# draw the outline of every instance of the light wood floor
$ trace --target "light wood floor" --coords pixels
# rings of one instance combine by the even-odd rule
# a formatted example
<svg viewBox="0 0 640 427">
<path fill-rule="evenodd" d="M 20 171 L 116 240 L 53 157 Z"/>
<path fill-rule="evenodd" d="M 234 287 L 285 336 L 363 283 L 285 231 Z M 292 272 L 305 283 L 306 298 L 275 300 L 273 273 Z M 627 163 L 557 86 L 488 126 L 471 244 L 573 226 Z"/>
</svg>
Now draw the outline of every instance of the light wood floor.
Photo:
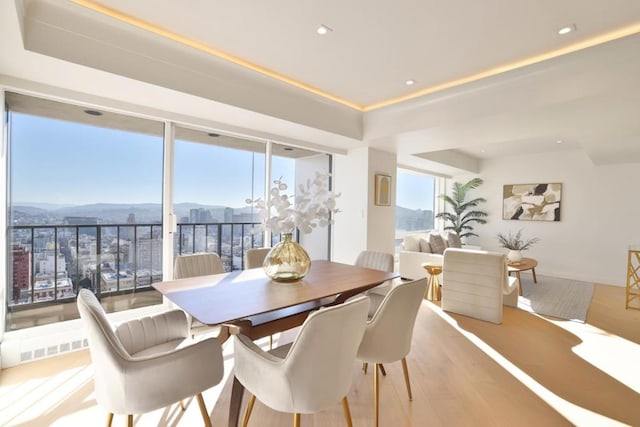
<svg viewBox="0 0 640 427">
<path fill-rule="evenodd" d="M 408 401 L 400 363 L 385 365 L 388 375 L 381 378 L 381 426 L 489 426 L 640 425 L 640 310 L 624 310 L 624 288 L 597 285 L 586 324 L 544 318 L 505 306 L 504 324 L 496 325 L 442 312 L 437 305 L 425 301 L 421 307 L 416 324 L 412 349 L 408 359 L 414 397 L 412 402 Z M 83 351 L 4 370 L 0 377 L 0 425 L 35 426 L 102 425 L 107 414 L 95 403 L 88 352 Z M 373 375 L 363 375 L 358 365 L 354 365 L 353 386 L 348 396 L 355 426 L 373 426 Z M 202 425 L 197 403 L 191 399 L 184 413 L 176 406 L 135 417 L 135 426 L 183 426 Z M 228 378 L 221 385 L 204 393 L 214 426 L 226 426 L 230 383 Z M 292 424 L 292 415 L 275 412 L 257 402 L 249 426 L 287 426 Z M 341 405 L 337 405 L 320 414 L 302 416 L 302 426 L 345 426 Z M 232 344 L 225 345 L 227 375 L 231 372 Z M 124 416 L 115 416 L 114 425 L 125 425 Z"/>
</svg>

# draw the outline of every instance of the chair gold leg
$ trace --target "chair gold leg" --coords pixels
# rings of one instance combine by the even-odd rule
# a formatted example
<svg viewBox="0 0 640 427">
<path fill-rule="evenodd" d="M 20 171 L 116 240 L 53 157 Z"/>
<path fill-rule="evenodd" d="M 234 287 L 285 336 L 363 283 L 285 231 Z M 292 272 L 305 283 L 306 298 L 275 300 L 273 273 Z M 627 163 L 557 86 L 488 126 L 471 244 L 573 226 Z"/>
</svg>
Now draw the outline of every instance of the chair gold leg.
<svg viewBox="0 0 640 427">
<path fill-rule="evenodd" d="M 201 413 L 204 421 L 205 427 L 212 427 L 211 421 L 204 401 L 203 397 L 201 393 L 197 393 L 197 398 Z"/>
<path fill-rule="evenodd" d="M 367 362 L 363 362 L 363 366 L 362 369 L 364 374 L 366 375 L 367 373 L 368 368 L 368 364 Z"/>
<path fill-rule="evenodd" d="M 294 416 L 294 427 L 300 427 L 300 415 L 299 413 L 295 413 Z"/>
<path fill-rule="evenodd" d="M 127 427 L 133 427 L 133 416 L 132 414 L 128 414 L 127 417 Z"/>
<path fill-rule="evenodd" d="M 272 350 L 273 348 L 273 335 L 270 335 L 269 338 L 269 349 Z"/>
<path fill-rule="evenodd" d="M 378 364 L 375 364 L 374 369 L 374 399 L 375 421 L 375 427 L 378 427 L 379 423 L 379 371 Z"/>
<path fill-rule="evenodd" d="M 348 427 L 352 427 L 353 426 L 352 421 L 350 410 L 348 402 L 347 397 L 345 396 L 342 401 L 344 413 L 347 424 Z"/>
<path fill-rule="evenodd" d="M 404 374 L 405 382 L 410 402 L 411 401 L 413 400 L 409 377 L 408 369 L 407 365 L 406 358 L 402 358 L 402 365 Z"/>
<path fill-rule="evenodd" d="M 384 377 L 385 375 L 386 377 L 386 371 L 383 365 L 384 364 L 378 364 L 380 371 Z"/>
<path fill-rule="evenodd" d="M 242 427 L 246 427 L 248 424 L 249 419 L 256 399 L 255 395 L 251 394 L 246 408 L 242 423 Z"/>
<path fill-rule="evenodd" d="M 186 407 L 183 400 L 180 400 L 179 403 L 182 410 L 183 411 L 187 410 L 186 409 Z"/>
<path fill-rule="evenodd" d="M 107 419 L 107 423 L 106 425 L 107 427 L 111 427 L 113 418 L 113 413 L 108 413 Z"/>
</svg>

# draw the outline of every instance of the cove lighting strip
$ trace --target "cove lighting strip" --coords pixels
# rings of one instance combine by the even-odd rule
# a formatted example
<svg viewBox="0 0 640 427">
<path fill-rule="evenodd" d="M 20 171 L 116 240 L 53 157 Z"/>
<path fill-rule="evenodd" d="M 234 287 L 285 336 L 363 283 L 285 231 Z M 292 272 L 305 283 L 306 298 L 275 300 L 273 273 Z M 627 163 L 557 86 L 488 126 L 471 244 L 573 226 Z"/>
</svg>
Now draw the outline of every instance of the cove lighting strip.
<svg viewBox="0 0 640 427">
<path fill-rule="evenodd" d="M 568 54 L 631 35 L 640 33 L 640 22 L 627 26 L 587 39 L 565 47 L 486 70 L 481 72 L 426 88 L 409 94 L 393 98 L 366 106 L 355 103 L 276 72 L 214 48 L 191 38 L 181 35 L 108 7 L 104 6 L 93 0 L 70 0 L 74 3 L 99 13 L 197 50 L 214 56 L 317 95 L 362 112 L 370 111 L 400 103 L 419 97 L 473 82 Z"/>
</svg>

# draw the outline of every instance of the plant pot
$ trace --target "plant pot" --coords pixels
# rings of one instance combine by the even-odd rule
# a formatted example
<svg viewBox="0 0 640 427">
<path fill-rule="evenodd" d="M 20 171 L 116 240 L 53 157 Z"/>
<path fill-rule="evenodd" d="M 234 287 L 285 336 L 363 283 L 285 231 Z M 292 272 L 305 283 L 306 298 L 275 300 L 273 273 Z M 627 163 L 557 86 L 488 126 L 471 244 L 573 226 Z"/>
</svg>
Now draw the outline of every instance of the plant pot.
<svg viewBox="0 0 640 427">
<path fill-rule="evenodd" d="M 283 233 L 283 240 L 272 248 L 266 256 L 263 264 L 263 268 L 267 276 L 273 280 L 279 282 L 291 282 L 301 280 L 309 271 L 311 265 L 311 261 L 307 253 L 302 246 L 292 240 L 292 233 Z"/>
<path fill-rule="evenodd" d="M 518 263 L 522 260 L 523 256 L 520 250 L 510 250 L 507 255 L 507 258 L 508 262 L 513 264 Z"/>
</svg>

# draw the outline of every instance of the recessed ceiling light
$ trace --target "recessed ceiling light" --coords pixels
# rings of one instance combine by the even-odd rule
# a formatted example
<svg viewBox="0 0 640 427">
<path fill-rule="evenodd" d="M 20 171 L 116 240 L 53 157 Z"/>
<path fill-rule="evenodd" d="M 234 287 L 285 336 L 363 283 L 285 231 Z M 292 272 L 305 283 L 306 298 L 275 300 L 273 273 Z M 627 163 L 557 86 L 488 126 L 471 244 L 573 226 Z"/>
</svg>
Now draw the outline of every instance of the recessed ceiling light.
<svg viewBox="0 0 640 427">
<path fill-rule="evenodd" d="M 85 113 L 89 115 L 95 116 L 99 116 L 103 115 L 103 113 L 99 111 L 95 110 L 87 109 L 88 110 L 84 110 L 84 114 Z"/>
<path fill-rule="evenodd" d="M 556 142 L 557 144 L 561 144 L 565 141 L 561 140 L 557 140 Z"/>
<path fill-rule="evenodd" d="M 411 86 L 415 84 L 416 83 L 415 80 L 411 79 L 409 79 L 405 81 L 405 83 L 407 86 Z"/>
<path fill-rule="evenodd" d="M 291 147 L 283 147 L 283 150 L 288 151 L 292 151 L 295 149 Z"/>
<path fill-rule="evenodd" d="M 207 135 L 211 137 L 219 137 L 220 135 L 216 133 L 208 133 Z"/>
<path fill-rule="evenodd" d="M 333 31 L 331 28 L 323 24 L 316 29 L 316 32 L 320 35 L 325 35 L 328 33 Z"/>
<path fill-rule="evenodd" d="M 558 34 L 563 35 L 564 35 L 576 30 L 576 28 L 575 24 L 570 24 L 572 25 L 565 26 L 561 28 L 558 30 Z"/>
<path fill-rule="evenodd" d="M 485 149 L 481 149 L 480 151 L 481 153 L 485 153 L 487 151 Z"/>
</svg>

